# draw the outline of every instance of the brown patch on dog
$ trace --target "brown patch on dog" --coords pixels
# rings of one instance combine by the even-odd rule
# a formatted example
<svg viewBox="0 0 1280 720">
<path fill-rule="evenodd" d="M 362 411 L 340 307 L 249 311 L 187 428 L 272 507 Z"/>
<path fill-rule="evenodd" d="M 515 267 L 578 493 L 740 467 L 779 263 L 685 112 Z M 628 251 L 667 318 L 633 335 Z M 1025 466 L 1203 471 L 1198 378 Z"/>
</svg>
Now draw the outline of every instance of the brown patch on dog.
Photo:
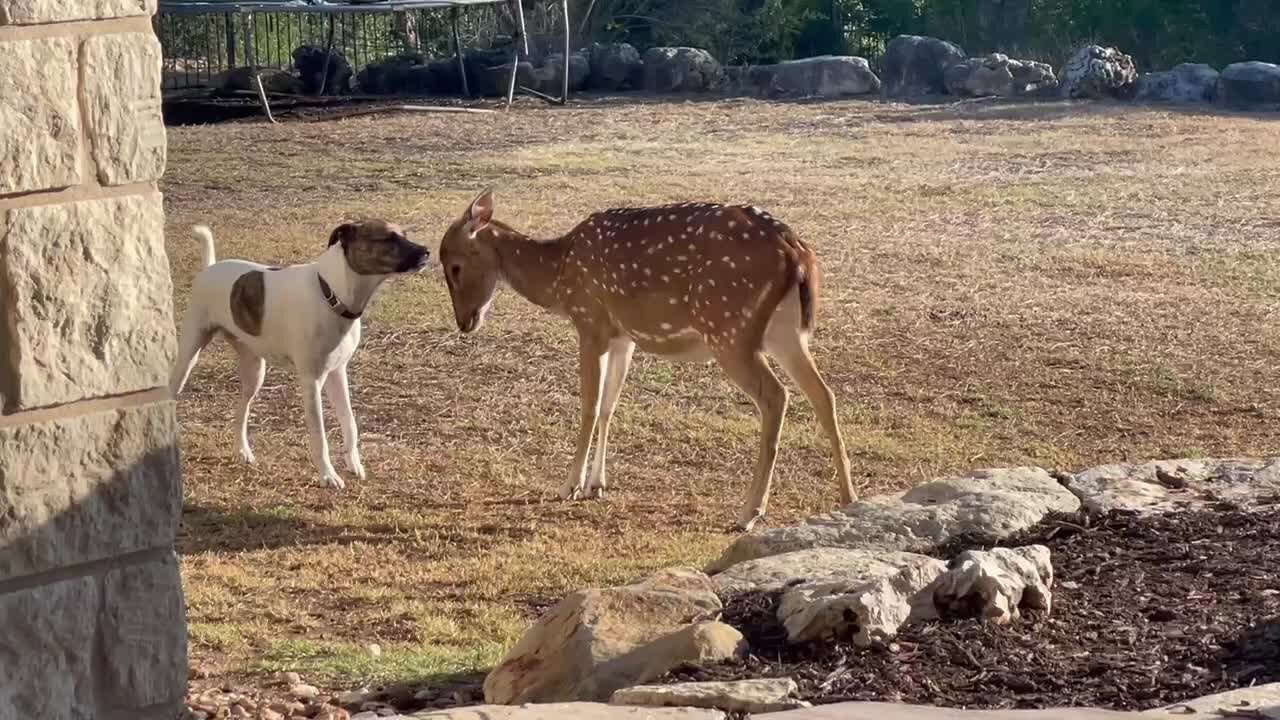
<svg viewBox="0 0 1280 720">
<path fill-rule="evenodd" d="M 230 303 L 232 319 L 242 331 L 252 336 L 257 336 L 261 333 L 264 313 L 265 287 L 263 271 L 249 271 L 237 278 L 233 284 L 230 294 Z"/>
<path fill-rule="evenodd" d="M 426 248 L 409 241 L 399 226 L 380 220 L 369 220 L 356 223 L 346 223 L 336 228 L 330 236 L 329 245 L 341 243 L 348 265 L 354 273 L 365 275 L 383 275 L 408 272 L 419 267 L 427 253 Z"/>
</svg>

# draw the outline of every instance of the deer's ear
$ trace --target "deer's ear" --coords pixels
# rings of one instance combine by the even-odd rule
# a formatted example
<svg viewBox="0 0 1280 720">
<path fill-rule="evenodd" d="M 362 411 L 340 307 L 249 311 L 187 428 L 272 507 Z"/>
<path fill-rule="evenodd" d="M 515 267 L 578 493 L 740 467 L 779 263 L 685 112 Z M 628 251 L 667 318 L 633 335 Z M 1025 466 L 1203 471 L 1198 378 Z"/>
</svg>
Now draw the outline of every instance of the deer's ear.
<svg viewBox="0 0 1280 720">
<path fill-rule="evenodd" d="M 351 223 L 344 223 L 335 228 L 331 234 L 327 245 L 331 247 L 336 243 L 342 242 L 344 243 L 348 242 L 355 237 L 357 228 L 355 224 Z"/>
<path fill-rule="evenodd" d="M 492 220 L 494 207 L 493 193 L 490 189 L 486 189 L 469 205 L 466 215 L 466 225 L 469 232 L 472 236 L 487 227 Z"/>
</svg>

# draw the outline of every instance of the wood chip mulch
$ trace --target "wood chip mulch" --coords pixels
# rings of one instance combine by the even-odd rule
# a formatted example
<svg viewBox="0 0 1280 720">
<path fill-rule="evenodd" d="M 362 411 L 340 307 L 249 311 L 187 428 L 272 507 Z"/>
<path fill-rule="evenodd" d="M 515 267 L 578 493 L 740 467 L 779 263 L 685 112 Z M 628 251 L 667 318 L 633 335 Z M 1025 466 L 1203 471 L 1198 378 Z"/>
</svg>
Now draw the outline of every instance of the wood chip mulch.
<svg viewBox="0 0 1280 720">
<path fill-rule="evenodd" d="M 1144 710 L 1257 683 L 1280 681 L 1280 508 L 1247 514 L 1228 508 L 1221 511 L 1198 511 L 1143 518 L 1128 514 L 1054 516 L 1000 545 L 1046 544 L 1051 550 L 1055 574 L 1051 615 L 1028 615 L 1004 627 L 969 619 L 908 626 L 889 646 L 859 650 L 846 642 L 789 647 L 775 613 L 778 594 L 744 594 L 726 598 L 724 621 L 742 630 L 753 651 L 746 660 L 710 667 L 683 667 L 669 674 L 663 682 L 791 676 L 800 684 L 802 698 L 818 703 L 870 700 L 975 708 L 1030 708 L 1088 706 L 1123 710 Z M 966 543 L 939 548 L 939 557 L 953 557 Z M 970 538 L 967 547 L 988 547 L 992 544 Z"/>
</svg>

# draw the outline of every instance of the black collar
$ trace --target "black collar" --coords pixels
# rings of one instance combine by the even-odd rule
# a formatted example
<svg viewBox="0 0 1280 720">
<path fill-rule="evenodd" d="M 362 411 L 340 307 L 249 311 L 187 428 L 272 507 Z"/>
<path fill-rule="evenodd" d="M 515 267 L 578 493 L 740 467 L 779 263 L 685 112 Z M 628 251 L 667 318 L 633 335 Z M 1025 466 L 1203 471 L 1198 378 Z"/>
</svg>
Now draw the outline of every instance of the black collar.
<svg viewBox="0 0 1280 720">
<path fill-rule="evenodd" d="M 318 272 L 317 276 L 322 294 L 325 300 L 333 312 L 346 319 L 353 320 L 359 319 L 363 313 L 353 312 L 338 298 L 324 278 Z"/>
</svg>

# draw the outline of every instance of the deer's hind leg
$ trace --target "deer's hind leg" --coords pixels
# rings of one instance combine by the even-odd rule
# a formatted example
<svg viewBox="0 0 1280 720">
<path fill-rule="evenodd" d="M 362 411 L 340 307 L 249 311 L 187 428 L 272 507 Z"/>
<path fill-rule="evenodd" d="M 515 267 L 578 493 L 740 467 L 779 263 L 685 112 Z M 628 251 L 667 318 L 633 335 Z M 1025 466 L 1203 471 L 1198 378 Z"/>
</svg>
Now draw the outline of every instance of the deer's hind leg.
<svg viewBox="0 0 1280 720">
<path fill-rule="evenodd" d="M 845 506 L 854 500 L 848 457 L 835 409 L 834 395 L 822 377 L 809 348 L 809 332 L 801 328 L 799 304 L 793 292 L 785 298 L 771 319 L 765 337 L 765 349 L 779 364 L 807 397 L 829 441 L 836 471 L 836 479 L 841 503 Z"/>
</svg>

